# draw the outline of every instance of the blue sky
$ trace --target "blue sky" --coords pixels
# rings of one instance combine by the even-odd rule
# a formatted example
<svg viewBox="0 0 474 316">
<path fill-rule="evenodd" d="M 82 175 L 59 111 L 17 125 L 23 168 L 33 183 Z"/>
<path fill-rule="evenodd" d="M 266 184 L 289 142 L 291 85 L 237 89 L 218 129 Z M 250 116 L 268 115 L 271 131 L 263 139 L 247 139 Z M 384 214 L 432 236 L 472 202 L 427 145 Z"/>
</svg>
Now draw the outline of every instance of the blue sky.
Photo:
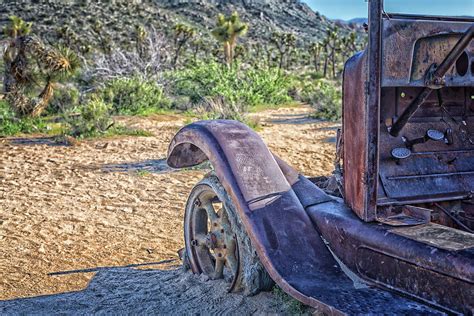
<svg viewBox="0 0 474 316">
<path fill-rule="evenodd" d="M 454 15 L 452 16 L 467 15 L 474 16 L 474 0 L 385 0 L 385 10 L 388 12 L 413 13 L 421 13 L 435 15 Z M 309 4 L 311 8 L 330 18 L 344 19 L 347 20 L 356 17 L 367 17 L 367 2 L 364 0 L 302 0 Z"/>
</svg>

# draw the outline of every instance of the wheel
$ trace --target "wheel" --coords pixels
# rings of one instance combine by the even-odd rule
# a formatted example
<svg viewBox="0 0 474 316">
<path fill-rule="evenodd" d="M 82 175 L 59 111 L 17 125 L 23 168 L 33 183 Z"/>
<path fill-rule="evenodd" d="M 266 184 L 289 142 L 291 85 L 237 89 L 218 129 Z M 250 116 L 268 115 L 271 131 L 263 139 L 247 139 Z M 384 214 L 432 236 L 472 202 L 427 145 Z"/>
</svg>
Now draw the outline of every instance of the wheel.
<svg viewBox="0 0 474 316">
<path fill-rule="evenodd" d="M 191 269 L 194 273 L 207 275 L 210 279 L 224 279 L 230 284 L 228 288 L 229 292 L 243 291 L 247 294 L 252 295 L 264 290 L 272 289 L 273 282 L 265 270 L 258 257 L 229 197 L 215 175 L 211 174 L 207 176 L 192 189 L 186 205 L 184 223 L 185 255 Z"/>
</svg>

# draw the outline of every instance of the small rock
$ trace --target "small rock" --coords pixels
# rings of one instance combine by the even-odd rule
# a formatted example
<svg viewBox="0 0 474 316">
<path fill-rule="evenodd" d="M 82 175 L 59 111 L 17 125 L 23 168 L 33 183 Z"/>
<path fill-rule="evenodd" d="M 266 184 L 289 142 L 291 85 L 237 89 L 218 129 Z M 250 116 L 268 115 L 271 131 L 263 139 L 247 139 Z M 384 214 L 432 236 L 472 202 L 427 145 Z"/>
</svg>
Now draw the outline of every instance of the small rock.
<svg viewBox="0 0 474 316">
<path fill-rule="evenodd" d="M 209 276 L 204 274 L 201 274 L 199 277 L 202 282 L 206 282 L 209 281 Z"/>
<path fill-rule="evenodd" d="M 133 213 L 133 208 L 131 207 L 124 207 L 122 210 L 123 212 L 128 213 Z"/>
</svg>

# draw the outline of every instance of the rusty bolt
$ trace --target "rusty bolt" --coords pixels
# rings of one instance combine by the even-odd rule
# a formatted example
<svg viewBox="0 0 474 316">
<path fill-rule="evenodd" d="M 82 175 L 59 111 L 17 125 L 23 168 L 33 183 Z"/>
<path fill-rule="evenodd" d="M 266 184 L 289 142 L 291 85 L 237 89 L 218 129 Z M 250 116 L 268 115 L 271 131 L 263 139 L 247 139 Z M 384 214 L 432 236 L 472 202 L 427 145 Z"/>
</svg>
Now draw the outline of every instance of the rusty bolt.
<svg viewBox="0 0 474 316">
<path fill-rule="evenodd" d="M 192 240 L 191 243 L 192 246 L 198 246 L 198 241 L 196 240 Z"/>
<path fill-rule="evenodd" d="M 210 248 L 213 249 L 217 248 L 218 241 L 216 236 L 212 233 L 211 232 L 210 239 Z"/>
</svg>

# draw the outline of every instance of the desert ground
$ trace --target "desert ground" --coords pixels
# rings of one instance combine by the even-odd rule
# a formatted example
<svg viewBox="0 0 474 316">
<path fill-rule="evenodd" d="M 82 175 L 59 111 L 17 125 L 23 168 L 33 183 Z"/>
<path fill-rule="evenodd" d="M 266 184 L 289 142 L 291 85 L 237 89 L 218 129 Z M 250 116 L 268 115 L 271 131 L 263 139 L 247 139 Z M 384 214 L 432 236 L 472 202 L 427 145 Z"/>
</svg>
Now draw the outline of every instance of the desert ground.
<svg viewBox="0 0 474 316">
<path fill-rule="evenodd" d="M 226 294 L 224 282 L 204 280 L 180 269 L 176 251 L 183 247 L 182 219 L 187 195 L 191 188 L 205 174 L 207 170 L 171 170 L 166 164 L 167 147 L 172 137 L 189 119 L 179 115 L 159 115 L 148 117 L 117 118 L 122 123 L 150 131 L 154 137 L 122 137 L 85 140 L 69 145 L 42 136 L 32 136 L 0 139 L 0 301 L 0 312 L 22 311 L 39 313 L 54 312 L 73 312 L 84 313 L 116 310 L 142 312 L 153 311 L 181 313 L 201 311 L 237 311 L 249 313 L 285 313 L 285 308 L 272 293 L 262 293 L 255 297 L 245 297 L 235 294 Z M 268 110 L 252 114 L 262 127 L 258 132 L 273 151 L 307 176 L 329 175 L 332 170 L 337 125 L 308 118 L 311 109 L 300 107 Z"/>
</svg>

